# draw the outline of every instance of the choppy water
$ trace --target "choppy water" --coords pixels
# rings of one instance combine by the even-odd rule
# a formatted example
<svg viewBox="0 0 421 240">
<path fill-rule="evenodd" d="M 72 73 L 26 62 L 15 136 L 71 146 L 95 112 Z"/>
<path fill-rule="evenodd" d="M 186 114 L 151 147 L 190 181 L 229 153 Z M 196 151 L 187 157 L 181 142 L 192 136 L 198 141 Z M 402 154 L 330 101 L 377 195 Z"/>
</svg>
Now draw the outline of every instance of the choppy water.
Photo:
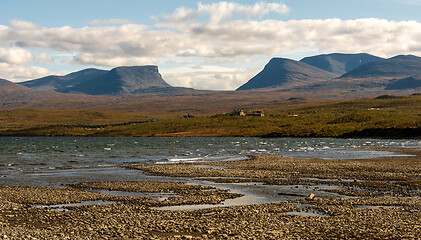
<svg viewBox="0 0 421 240">
<path fill-rule="evenodd" d="M 383 140 L 351 139 L 300 139 L 296 138 L 283 139 L 239 138 L 97 138 L 75 137 L 0 137 L 0 185 L 61 186 L 70 183 L 93 181 L 133 181 L 165 179 L 161 177 L 155 177 L 147 176 L 140 171 L 128 170 L 123 167 L 131 164 L 142 163 L 156 164 L 167 163 L 240 160 L 251 154 L 276 154 L 286 156 L 306 158 L 345 159 L 372 158 L 387 156 L 401 156 L 401 154 L 385 151 L 375 151 L 366 149 L 370 147 L 395 148 L 421 148 L 421 140 Z"/>
</svg>

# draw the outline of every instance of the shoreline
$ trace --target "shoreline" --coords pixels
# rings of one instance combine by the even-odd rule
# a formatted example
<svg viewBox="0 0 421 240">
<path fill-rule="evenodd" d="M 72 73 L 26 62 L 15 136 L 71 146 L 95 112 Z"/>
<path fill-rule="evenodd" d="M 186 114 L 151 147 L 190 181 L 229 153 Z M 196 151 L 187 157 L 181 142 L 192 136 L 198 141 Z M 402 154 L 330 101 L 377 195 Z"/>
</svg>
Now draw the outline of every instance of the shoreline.
<svg viewBox="0 0 421 240">
<path fill-rule="evenodd" d="M 271 133 L 263 135 L 249 136 L 239 136 L 235 135 L 231 136 L 219 135 L 198 135 L 190 136 L 192 135 L 174 134 L 144 135 L 145 136 L 121 135 L 108 135 L 110 136 L 104 135 L 105 136 L 99 135 L 42 135 L 33 135 L 21 134 L 3 135 L 0 131 L 0 138 L 17 137 L 25 137 L 29 138 L 34 137 L 47 137 L 51 138 L 58 137 L 69 138 L 73 137 L 78 138 L 132 138 L 175 138 L 251 138 L 274 139 L 289 139 L 287 138 L 295 139 L 299 138 L 300 139 L 304 138 L 309 139 L 361 139 L 392 140 L 417 140 L 421 139 L 421 134 L 416 133 L 416 136 L 408 137 L 412 135 L 407 133 L 406 131 L 404 135 L 399 134 L 399 136 L 387 135 L 375 135 L 376 132 L 386 131 L 389 129 L 366 129 L 356 132 L 350 132 L 343 134 L 339 136 L 325 136 L 305 135 L 277 136 L 277 133 Z M 410 131 L 413 129 L 410 128 L 402 130 Z M 421 129 L 421 128 L 417 128 L 418 133 Z M 367 134 L 364 135 L 365 131 Z"/>
<path fill-rule="evenodd" d="M 191 238 L 199 239 L 252 237 L 257 238 L 280 239 L 299 238 L 310 239 L 343 238 L 416 238 L 421 235 L 421 155 L 420 150 L 400 149 L 401 152 L 410 153 L 417 156 L 409 157 L 389 157 L 374 159 L 332 160 L 291 158 L 271 155 L 257 155 L 243 161 L 199 163 L 210 167 L 197 167 L 195 163 L 147 165 L 137 165 L 129 168 L 150 174 L 171 177 L 185 177 L 197 180 L 228 184 L 239 184 L 260 182 L 265 186 L 284 190 L 288 193 L 295 194 L 296 189 L 288 186 L 306 186 L 312 189 L 319 189 L 321 185 L 340 186 L 342 189 L 330 188 L 327 192 L 342 194 L 350 198 L 325 198 L 316 192 L 315 197 L 293 197 L 286 202 L 210 208 L 192 211 L 172 210 L 157 210 L 153 207 L 199 204 L 217 204 L 227 199 L 235 199 L 239 194 L 213 189 L 208 186 L 192 185 L 184 183 L 154 182 L 95 182 L 72 185 L 67 188 L 0 187 L 0 223 L 1 227 L 0 236 L 11 238 L 20 238 L 26 236 L 56 239 L 70 238 L 109 239 L 156 238 L 160 239 Z M 116 196 L 86 191 L 90 189 L 103 189 L 127 192 L 155 192 L 164 194 L 172 191 L 180 196 L 168 198 L 162 201 L 144 197 Z M 88 200 L 116 201 L 116 204 L 91 205 L 69 207 L 70 211 L 59 211 L 41 208 L 31 208 L 33 204 L 50 204 L 67 203 Z"/>
</svg>

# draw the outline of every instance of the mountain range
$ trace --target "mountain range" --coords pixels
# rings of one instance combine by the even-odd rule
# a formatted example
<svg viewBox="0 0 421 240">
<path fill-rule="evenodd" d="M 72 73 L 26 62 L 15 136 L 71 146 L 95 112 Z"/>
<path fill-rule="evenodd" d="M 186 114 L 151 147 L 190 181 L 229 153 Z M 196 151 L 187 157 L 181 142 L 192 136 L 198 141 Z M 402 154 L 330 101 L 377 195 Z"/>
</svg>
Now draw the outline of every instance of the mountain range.
<svg viewBox="0 0 421 240">
<path fill-rule="evenodd" d="M 119 67 L 109 70 L 102 70 L 91 68 L 75 72 L 62 76 L 48 76 L 19 83 L 14 83 L 4 79 L 0 79 L 0 109 L 8 109 L 20 107 L 70 109 L 74 108 L 119 109 L 150 109 L 151 113 L 163 108 L 172 111 L 175 107 L 181 111 L 203 111 L 211 106 L 218 106 L 219 110 L 227 110 L 240 107 L 251 106 L 258 101 L 266 106 L 270 106 L 280 100 L 295 99 L 344 99 L 366 97 L 372 97 L 384 94 L 406 95 L 421 92 L 421 58 L 413 55 L 400 55 L 386 59 L 363 53 L 357 54 L 344 54 L 334 53 L 303 58 L 299 61 L 283 58 L 272 58 L 262 70 L 235 91 L 206 91 L 172 86 L 165 81 L 159 72 L 157 66 L 127 66 Z"/>
<path fill-rule="evenodd" d="M 306 57 L 300 60 L 300 61 L 319 68 L 329 72 L 337 74 L 342 75 L 355 69 L 359 67 L 364 64 L 376 61 L 384 60 L 385 59 L 365 53 L 351 54 L 333 53 L 331 54 L 324 54 L 310 57 Z"/>
<path fill-rule="evenodd" d="M 237 89 L 236 91 L 266 89 L 314 89 L 351 88 L 362 87 L 366 88 L 381 87 L 385 90 L 409 89 L 418 88 L 418 79 L 421 75 L 421 58 L 413 55 L 400 55 L 387 59 L 382 58 L 365 53 L 351 54 L 332 53 L 303 58 L 299 61 L 285 58 L 272 58 L 266 65 L 263 70 Z M 108 71 L 91 68 L 68 74 L 64 76 L 48 76 L 19 83 L 20 85 L 37 90 L 67 93 L 80 93 L 90 95 L 108 95 L 115 96 L 136 95 L 148 93 L 190 94 L 195 90 L 187 88 L 173 87 L 164 80 L 159 72 L 158 66 L 128 66 L 118 67 Z"/>
<path fill-rule="evenodd" d="M 421 76 L 421 58 L 416 56 L 410 55 L 399 55 L 391 58 L 378 61 L 374 61 L 363 65 L 342 75 L 341 78 L 390 78 L 416 76 Z"/>
<path fill-rule="evenodd" d="M 417 80 L 421 75 L 421 58 L 413 55 L 401 55 L 386 59 L 363 53 L 361 54 L 338 54 L 336 53 L 303 58 L 300 62 L 288 59 L 274 58 L 264 67 L 264 69 L 246 83 L 236 90 L 246 90 L 276 88 L 281 88 L 293 90 L 298 88 L 315 89 L 342 89 L 346 88 L 351 89 L 360 88 L 382 88 L 383 90 L 412 89 L 419 87 Z M 400 87 L 395 87 L 397 83 Z"/>
</svg>

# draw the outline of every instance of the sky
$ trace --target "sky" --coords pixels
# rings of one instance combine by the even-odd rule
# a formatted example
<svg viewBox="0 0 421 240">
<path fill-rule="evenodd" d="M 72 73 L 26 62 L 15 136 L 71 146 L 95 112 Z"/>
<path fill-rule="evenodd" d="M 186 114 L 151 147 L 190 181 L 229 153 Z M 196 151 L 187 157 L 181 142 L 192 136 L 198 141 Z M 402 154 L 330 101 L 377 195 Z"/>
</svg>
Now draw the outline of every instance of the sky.
<svg viewBox="0 0 421 240">
<path fill-rule="evenodd" d="M 367 53 L 387 58 L 402 54 L 410 54 L 421 56 L 421 0 L 338 0 L 226 1 L 161 0 L 150 1 L 136 0 L 60 0 L 15 0 L 0 2 L 0 77 L 14 82 L 19 82 L 50 75 L 63 75 L 86 68 L 111 69 L 118 66 L 157 65 L 164 79 L 171 85 L 213 90 L 235 90 L 260 71 L 272 57 L 281 57 L 299 60 L 304 57 L 335 52 L 346 53 Z"/>
</svg>

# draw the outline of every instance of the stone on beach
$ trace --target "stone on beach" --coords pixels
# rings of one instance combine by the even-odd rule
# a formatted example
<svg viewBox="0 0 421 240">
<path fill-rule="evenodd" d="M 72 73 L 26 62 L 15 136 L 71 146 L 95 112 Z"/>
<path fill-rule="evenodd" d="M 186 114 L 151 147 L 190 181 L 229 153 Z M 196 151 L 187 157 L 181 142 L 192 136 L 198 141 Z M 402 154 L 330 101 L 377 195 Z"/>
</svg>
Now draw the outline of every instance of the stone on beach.
<svg viewBox="0 0 421 240">
<path fill-rule="evenodd" d="M 304 199 L 309 200 L 314 200 L 316 197 L 317 196 L 313 193 L 312 193 Z"/>
</svg>

